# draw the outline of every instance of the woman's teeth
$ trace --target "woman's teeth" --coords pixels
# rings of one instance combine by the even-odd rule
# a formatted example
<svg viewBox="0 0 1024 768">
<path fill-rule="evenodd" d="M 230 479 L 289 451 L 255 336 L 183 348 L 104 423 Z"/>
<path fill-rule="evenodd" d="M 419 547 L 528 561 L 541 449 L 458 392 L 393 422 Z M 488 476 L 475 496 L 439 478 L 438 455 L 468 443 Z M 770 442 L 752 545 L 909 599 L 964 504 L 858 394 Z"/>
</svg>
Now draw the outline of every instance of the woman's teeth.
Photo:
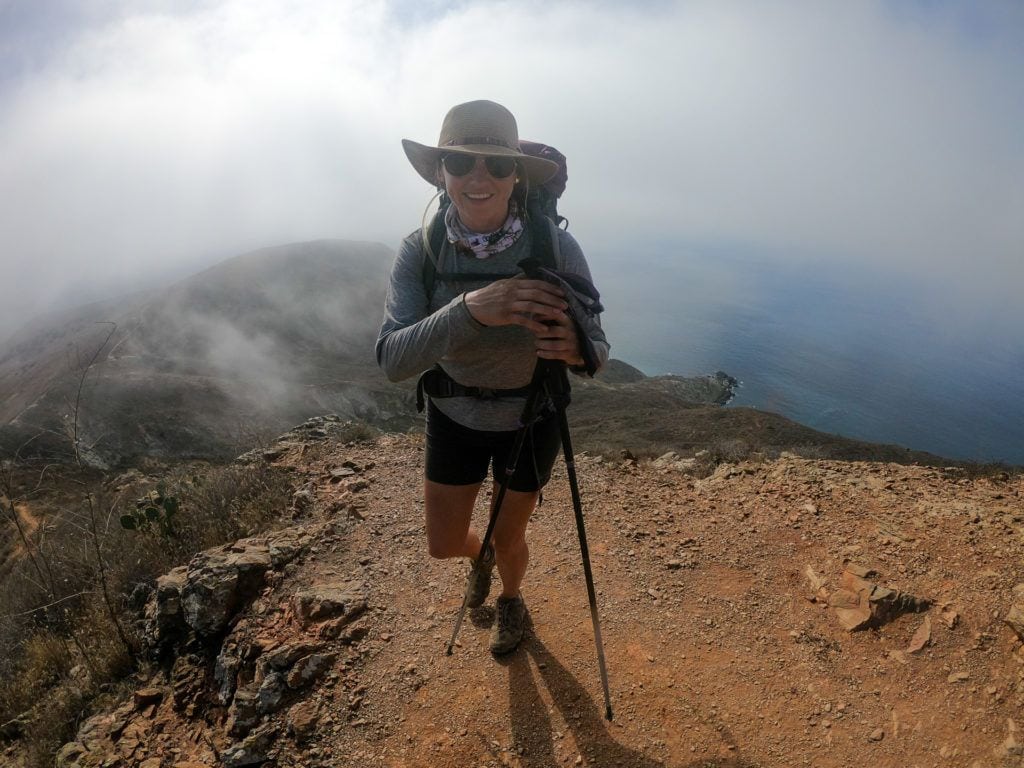
<svg viewBox="0 0 1024 768">
<path fill-rule="evenodd" d="M 491 194 L 481 193 L 475 193 L 477 194 L 470 193 L 466 193 L 466 197 L 473 200 L 485 200 L 491 197 Z"/>
</svg>

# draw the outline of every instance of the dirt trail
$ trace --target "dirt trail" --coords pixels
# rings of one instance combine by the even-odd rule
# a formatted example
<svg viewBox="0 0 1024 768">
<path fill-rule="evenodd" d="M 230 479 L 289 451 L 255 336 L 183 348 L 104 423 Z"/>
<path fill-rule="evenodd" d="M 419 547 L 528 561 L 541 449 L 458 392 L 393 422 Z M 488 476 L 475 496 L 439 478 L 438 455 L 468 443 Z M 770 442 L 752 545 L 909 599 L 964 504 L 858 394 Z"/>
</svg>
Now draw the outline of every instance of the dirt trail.
<svg viewBox="0 0 1024 768">
<path fill-rule="evenodd" d="M 7 552 L 0 555 L 0 567 L 23 556 L 25 551 L 23 542 L 14 522 L 8 518 L 6 524 L 7 530 L 5 537 L 9 543 Z M 26 502 L 14 503 L 14 509 L 20 523 L 21 528 L 25 536 L 31 540 L 38 528 L 40 521 Z M 9 515 L 10 503 L 6 496 L 0 496 L 0 505 Z"/>
<path fill-rule="evenodd" d="M 1024 702 L 1024 649 L 1005 617 L 1024 597 L 1024 476 L 967 479 L 956 471 L 887 464 L 811 461 L 785 455 L 777 461 L 720 466 L 713 476 L 699 480 L 666 466 L 580 457 L 578 462 L 615 716 L 607 723 L 568 487 L 560 466 L 528 531 L 532 560 L 523 588 L 533 625 L 519 650 L 498 660 L 487 649 L 494 601 L 469 614 L 453 656 L 443 653 L 461 600 L 467 569 L 465 562 L 432 560 L 425 551 L 421 494 L 422 437 L 388 435 L 371 444 L 338 445 L 324 435 L 313 441 L 290 439 L 273 452 L 276 463 L 293 469 L 301 498 L 296 523 L 318 532 L 307 554 L 272 573 L 262 594 L 237 618 L 223 646 L 251 670 L 286 647 L 315 647 L 330 666 L 307 686 L 289 676 L 290 690 L 238 737 L 227 735 L 241 709 L 218 704 L 213 661 L 178 657 L 170 681 L 159 673 L 92 733 L 128 765 L 146 768 L 211 768 L 218 765 L 329 766 L 408 768 L 599 766 L 695 768 L 1001 766 L 1024 766 L 1017 725 Z M 859 570 L 875 583 L 934 601 L 928 613 L 907 613 L 870 630 L 848 632 L 822 596 L 837 593 L 844 568 Z M 324 634 L 332 622 L 301 625 L 293 608 L 296 591 L 353 592 L 367 597 L 367 609 L 340 634 Z M 477 520 L 482 527 L 489 498 L 478 501 Z M 269 697 L 268 675 L 254 683 Z M 810 584 L 808 565 L 823 583 Z M 929 641 L 912 652 L 913 638 Z"/>
<path fill-rule="evenodd" d="M 295 581 L 326 581 L 361 570 L 370 594 L 369 634 L 343 666 L 346 684 L 320 690 L 321 714 L 332 713 L 306 749 L 278 758 L 283 765 L 334 764 L 331 756 L 346 755 L 346 765 L 451 767 L 460 766 L 830 766 L 1001 765 L 994 753 L 1024 701 L 1024 655 L 1014 632 L 1001 621 L 1012 597 L 1011 588 L 1023 581 L 1021 479 L 956 480 L 929 468 L 792 459 L 721 469 L 703 481 L 672 471 L 580 457 L 579 468 L 616 719 L 607 724 L 568 487 L 558 471 L 528 531 L 532 561 L 523 589 L 534 625 L 521 650 L 496 661 L 486 649 L 493 610 L 487 606 L 469 615 L 452 658 L 443 653 L 459 605 L 467 566 L 458 561 L 432 561 L 425 553 L 420 496 L 420 445 L 415 437 L 387 437 L 371 448 L 345 449 L 322 458 L 324 469 L 345 459 L 375 462 L 361 495 L 363 516 L 331 550 L 310 559 Z M 847 558 L 878 569 L 880 583 L 935 600 L 958 618 L 950 629 L 932 609 L 932 644 L 914 656 L 904 652 L 923 616 L 907 614 L 878 629 L 853 633 L 842 630 L 833 611 L 811 601 L 803 570 L 810 564 L 834 586 Z M 482 526 L 486 500 L 476 510 Z"/>
</svg>

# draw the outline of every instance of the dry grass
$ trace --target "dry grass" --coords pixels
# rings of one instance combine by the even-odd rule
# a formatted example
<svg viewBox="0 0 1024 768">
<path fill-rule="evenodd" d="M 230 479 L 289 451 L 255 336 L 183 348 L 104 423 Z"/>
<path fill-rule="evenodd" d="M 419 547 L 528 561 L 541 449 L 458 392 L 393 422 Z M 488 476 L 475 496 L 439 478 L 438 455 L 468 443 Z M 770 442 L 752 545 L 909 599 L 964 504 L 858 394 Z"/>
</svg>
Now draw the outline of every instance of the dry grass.
<svg viewBox="0 0 1024 768">
<path fill-rule="evenodd" d="M 155 482 L 142 478 L 116 487 L 108 478 L 94 479 L 70 495 L 79 499 L 77 506 L 69 505 L 67 488 L 52 488 L 50 495 L 63 503 L 51 512 L 31 543 L 35 561 L 23 556 L 8 564 L 0 601 L 0 724 L 19 717 L 26 721 L 23 742 L 29 766 L 52 766 L 55 750 L 73 736 L 78 723 L 95 709 L 97 699 L 132 672 L 136 662 L 118 633 L 102 595 L 96 549 L 98 543 L 110 596 L 131 646 L 137 647 L 138 639 L 132 636 L 127 600 L 138 583 L 153 583 L 156 577 L 189 560 L 198 551 L 270 528 L 290 503 L 292 489 L 284 473 L 264 465 L 248 467 L 231 466 L 166 472 L 162 486 L 180 502 L 172 535 L 121 528 L 120 515 L 135 507 L 135 499 L 153 489 Z M 56 479 L 77 484 L 81 478 L 64 477 Z M 87 488 L 93 505 L 81 500 Z"/>
</svg>

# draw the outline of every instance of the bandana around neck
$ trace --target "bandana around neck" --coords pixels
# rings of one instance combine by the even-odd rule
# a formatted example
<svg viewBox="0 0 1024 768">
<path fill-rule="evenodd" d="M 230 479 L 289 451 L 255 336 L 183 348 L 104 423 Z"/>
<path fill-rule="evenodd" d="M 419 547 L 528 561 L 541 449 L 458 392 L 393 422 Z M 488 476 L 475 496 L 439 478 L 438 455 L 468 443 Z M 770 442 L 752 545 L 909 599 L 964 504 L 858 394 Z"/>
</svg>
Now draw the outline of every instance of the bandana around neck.
<svg viewBox="0 0 1024 768">
<path fill-rule="evenodd" d="M 479 259 L 484 259 L 511 246 L 521 237 L 524 227 L 515 201 L 510 201 L 509 213 L 502 227 L 491 233 L 475 233 L 466 229 L 459 218 L 455 205 L 450 205 L 445 216 L 448 240 L 453 244 L 460 245 L 474 254 Z"/>
</svg>

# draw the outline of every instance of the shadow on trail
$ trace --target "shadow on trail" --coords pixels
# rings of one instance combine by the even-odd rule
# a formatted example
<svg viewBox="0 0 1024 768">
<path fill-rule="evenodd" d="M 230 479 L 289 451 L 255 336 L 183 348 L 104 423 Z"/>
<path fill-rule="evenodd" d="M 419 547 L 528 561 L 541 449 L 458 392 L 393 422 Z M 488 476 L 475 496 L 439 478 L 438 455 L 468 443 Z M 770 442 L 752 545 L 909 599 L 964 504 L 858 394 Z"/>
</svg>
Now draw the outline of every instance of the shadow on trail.
<svg viewBox="0 0 1024 768">
<path fill-rule="evenodd" d="M 530 632 L 517 652 L 497 661 L 508 668 L 511 726 L 514 746 L 523 750 L 520 758 L 525 768 L 550 768 L 561 764 L 555 753 L 556 736 L 545 701 L 541 696 L 528 656 L 532 657 L 543 683 L 565 722 L 587 764 L 620 768 L 758 768 L 754 764 L 739 758 L 703 758 L 684 763 L 671 757 L 665 762 L 624 745 L 614 739 L 603 716 L 604 707 L 597 705 L 578 681 L 547 649 L 541 640 Z"/>
</svg>

